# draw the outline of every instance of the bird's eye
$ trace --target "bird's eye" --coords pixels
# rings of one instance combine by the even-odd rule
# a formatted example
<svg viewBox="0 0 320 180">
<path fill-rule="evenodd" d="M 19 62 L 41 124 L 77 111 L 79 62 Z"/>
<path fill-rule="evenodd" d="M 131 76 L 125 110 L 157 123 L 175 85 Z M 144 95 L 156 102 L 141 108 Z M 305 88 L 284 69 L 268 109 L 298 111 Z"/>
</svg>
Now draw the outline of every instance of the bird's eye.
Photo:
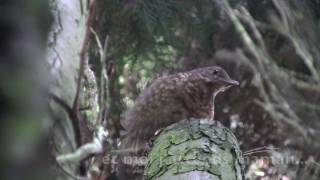
<svg viewBox="0 0 320 180">
<path fill-rule="evenodd" d="M 213 72 L 213 75 L 218 75 L 219 71 L 220 70 L 215 69 Z"/>
</svg>

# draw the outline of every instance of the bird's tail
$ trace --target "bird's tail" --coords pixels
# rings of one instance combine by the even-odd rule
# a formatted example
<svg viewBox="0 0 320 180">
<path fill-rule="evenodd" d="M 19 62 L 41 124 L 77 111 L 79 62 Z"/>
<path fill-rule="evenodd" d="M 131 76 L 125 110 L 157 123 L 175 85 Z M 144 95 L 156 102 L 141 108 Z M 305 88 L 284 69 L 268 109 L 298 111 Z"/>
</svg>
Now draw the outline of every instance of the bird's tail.
<svg viewBox="0 0 320 180">
<path fill-rule="evenodd" d="M 144 166 L 146 162 L 145 153 L 147 150 L 147 144 L 146 140 L 138 135 L 137 132 L 131 132 L 129 133 L 128 133 L 122 138 L 120 147 L 119 148 L 120 154 L 118 160 L 117 172 L 117 176 L 120 180 L 129 179 L 135 180 L 136 179 L 141 179 L 143 175 Z"/>
<path fill-rule="evenodd" d="M 128 133 L 122 138 L 120 146 L 120 150 L 124 152 L 125 153 L 127 152 L 129 154 L 134 154 L 138 153 L 146 148 L 147 142 L 143 137 L 140 137 L 136 132 L 134 133 Z"/>
</svg>

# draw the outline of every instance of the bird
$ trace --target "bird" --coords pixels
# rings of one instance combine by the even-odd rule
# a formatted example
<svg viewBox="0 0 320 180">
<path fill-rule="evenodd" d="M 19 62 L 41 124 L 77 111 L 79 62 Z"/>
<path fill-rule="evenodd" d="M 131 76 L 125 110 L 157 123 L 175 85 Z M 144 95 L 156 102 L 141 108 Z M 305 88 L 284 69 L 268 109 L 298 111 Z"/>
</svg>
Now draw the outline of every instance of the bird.
<svg viewBox="0 0 320 180">
<path fill-rule="evenodd" d="M 135 101 L 133 106 L 125 113 L 125 117 L 121 124 L 125 130 L 122 134 L 121 143 L 119 149 L 126 151 L 126 155 L 135 156 L 139 156 L 146 152 L 149 146 L 150 139 L 154 136 L 156 131 L 179 121 L 192 118 L 205 118 L 214 119 L 214 100 L 217 95 L 231 87 L 239 84 L 239 82 L 230 78 L 226 71 L 222 67 L 216 66 L 208 66 L 161 77 L 155 80 L 146 88 L 142 91 Z M 134 173 L 141 174 L 141 172 L 132 172 L 132 169 L 135 164 L 124 164 L 121 161 L 118 170 L 119 177 L 126 177 L 118 179 L 122 179 L 128 178 L 128 173 Z M 131 177 L 130 179 L 135 179 Z"/>
</svg>

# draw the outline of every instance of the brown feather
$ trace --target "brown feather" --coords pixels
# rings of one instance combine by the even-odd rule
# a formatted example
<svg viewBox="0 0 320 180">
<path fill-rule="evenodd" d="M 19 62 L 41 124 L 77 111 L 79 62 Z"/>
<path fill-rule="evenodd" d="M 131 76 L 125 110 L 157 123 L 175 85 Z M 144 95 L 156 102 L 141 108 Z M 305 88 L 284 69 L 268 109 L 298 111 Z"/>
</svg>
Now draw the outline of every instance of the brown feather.
<svg viewBox="0 0 320 180">
<path fill-rule="evenodd" d="M 125 130 L 124 136 L 122 138 L 120 148 L 131 151 L 126 155 L 136 155 L 143 154 L 148 146 L 148 142 L 157 130 L 168 126 L 178 121 L 190 118 L 209 118 L 213 116 L 214 96 L 228 87 L 237 84 L 237 81 L 232 80 L 222 68 L 215 66 L 209 67 L 201 68 L 190 71 L 159 78 L 144 90 L 142 92 L 136 100 L 134 106 L 128 110 L 122 123 Z M 129 172 L 128 167 L 119 165 L 118 172 L 123 177 L 128 178 L 129 175 L 125 175 L 125 172 Z M 131 175 L 130 179 L 135 179 Z"/>
</svg>

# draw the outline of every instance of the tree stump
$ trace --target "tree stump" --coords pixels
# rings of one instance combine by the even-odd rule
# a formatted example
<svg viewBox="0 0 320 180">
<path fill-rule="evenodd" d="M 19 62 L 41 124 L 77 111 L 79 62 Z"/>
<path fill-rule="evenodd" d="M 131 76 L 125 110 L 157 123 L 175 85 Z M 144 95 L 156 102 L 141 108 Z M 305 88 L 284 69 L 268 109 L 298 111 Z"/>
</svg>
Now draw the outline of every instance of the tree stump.
<svg viewBox="0 0 320 180">
<path fill-rule="evenodd" d="M 219 180 L 244 180 L 244 170 L 243 172 L 244 162 L 237 140 L 231 131 L 227 128 L 208 123 L 208 119 L 193 119 L 189 121 L 191 122 L 185 121 L 170 126 L 161 132 L 155 139 L 153 148 L 149 154 L 145 172 L 146 179 L 155 180 L 153 179 L 162 180 L 192 179 Z"/>
</svg>

